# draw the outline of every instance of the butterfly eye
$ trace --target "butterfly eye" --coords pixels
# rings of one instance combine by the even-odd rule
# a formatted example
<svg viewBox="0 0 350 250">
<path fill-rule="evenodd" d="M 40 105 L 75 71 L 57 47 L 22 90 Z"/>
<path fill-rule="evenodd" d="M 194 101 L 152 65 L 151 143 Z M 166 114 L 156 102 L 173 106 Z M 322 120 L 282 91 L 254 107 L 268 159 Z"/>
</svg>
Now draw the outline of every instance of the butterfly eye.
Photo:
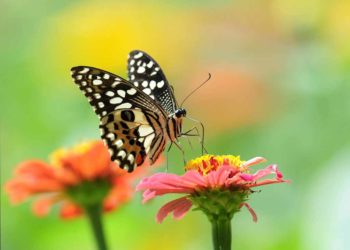
<svg viewBox="0 0 350 250">
<path fill-rule="evenodd" d="M 179 109 L 175 111 L 175 116 L 178 118 L 186 116 L 186 110 L 184 109 Z"/>
</svg>

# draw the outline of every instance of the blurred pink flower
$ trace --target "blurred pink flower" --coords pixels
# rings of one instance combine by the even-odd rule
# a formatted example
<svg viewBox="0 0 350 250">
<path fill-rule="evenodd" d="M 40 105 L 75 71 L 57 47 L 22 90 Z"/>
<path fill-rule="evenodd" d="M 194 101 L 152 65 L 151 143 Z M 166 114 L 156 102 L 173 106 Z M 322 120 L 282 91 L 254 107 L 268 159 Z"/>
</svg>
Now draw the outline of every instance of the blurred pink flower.
<svg viewBox="0 0 350 250">
<path fill-rule="evenodd" d="M 181 194 L 185 194 L 185 196 L 171 201 L 161 207 L 157 214 L 156 219 L 160 224 L 168 214 L 173 213 L 174 219 L 181 219 L 189 210 L 194 205 L 210 216 L 214 214 L 220 215 L 216 211 L 224 211 L 231 219 L 235 212 L 239 211 L 242 206 L 247 207 L 255 222 L 257 219 L 256 214 L 245 201 L 249 194 L 253 192 L 251 188 L 263 185 L 286 182 L 283 178 L 282 174 L 278 169 L 276 165 L 271 165 L 253 174 L 249 173 L 250 166 L 266 161 L 261 157 L 257 157 L 245 162 L 240 160 L 239 156 L 221 156 L 205 155 L 189 162 L 185 168 L 187 172 L 181 176 L 175 174 L 163 173 L 157 173 L 150 177 L 144 178 L 137 186 L 137 191 L 143 191 L 143 204 L 157 196 L 174 193 Z M 273 178 L 267 179 L 261 179 L 271 174 L 274 174 Z"/>
</svg>

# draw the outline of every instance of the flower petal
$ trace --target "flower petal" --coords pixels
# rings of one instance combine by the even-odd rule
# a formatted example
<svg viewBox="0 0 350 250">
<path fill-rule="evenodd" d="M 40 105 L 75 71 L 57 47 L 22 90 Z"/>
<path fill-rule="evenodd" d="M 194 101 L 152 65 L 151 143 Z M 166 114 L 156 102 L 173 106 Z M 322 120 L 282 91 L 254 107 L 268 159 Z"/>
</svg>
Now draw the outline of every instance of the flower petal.
<svg viewBox="0 0 350 250">
<path fill-rule="evenodd" d="M 82 214 L 83 212 L 83 210 L 78 206 L 70 202 L 67 202 L 63 204 L 60 210 L 60 217 L 64 219 L 69 219 L 74 218 Z"/>
<path fill-rule="evenodd" d="M 141 182 L 137 185 L 136 190 L 139 191 L 146 190 L 143 194 L 143 203 L 144 203 L 153 198 L 157 196 L 163 195 L 169 193 L 193 193 L 197 187 L 197 183 L 203 185 L 204 181 L 200 181 L 197 174 L 193 173 L 189 173 L 190 171 L 181 176 L 178 176 L 174 174 L 162 173 L 158 173 L 150 177 L 145 178 L 141 180 Z M 194 181 L 191 181 L 191 177 L 194 177 Z"/>
<path fill-rule="evenodd" d="M 249 160 L 242 164 L 242 167 L 250 167 L 250 166 L 258 164 L 266 161 L 266 159 L 262 157 L 256 157 L 254 158 L 253 158 Z"/>
<path fill-rule="evenodd" d="M 18 165 L 15 173 L 15 177 L 9 181 L 5 185 L 5 191 L 9 194 L 10 198 L 13 203 L 18 203 L 24 200 L 29 196 L 33 194 L 47 192 L 54 192 L 59 191 L 63 189 L 62 183 L 55 178 L 55 174 L 53 168 L 49 165 L 41 161 L 37 160 L 33 160 L 29 161 L 26 161 Z"/>
<path fill-rule="evenodd" d="M 250 207 L 248 203 L 242 203 L 240 207 L 245 206 L 248 210 L 252 216 L 254 222 L 257 222 L 257 216 L 254 210 Z"/>
<path fill-rule="evenodd" d="M 115 184 L 112 188 L 107 196 L 104 200 L 103 205 L 104 211 L 111 211 L 118 207 L 122 204 L 125 203 L 130 200 L 133 194 L 133 190 L 130 185 L 127 181 L 120 181 L 123 179 L 118 179 Z"/>
<path fill-rule="evenodd" d="M 49 197 L 41 198 L 34 202 L 32 206 L 33 213 L 40 217 L 47 215 L 50 211 L 51 208 L 53 204 L 60 200 L 62 198 L 58 195 L 54 195 Z"/>
<path fill-rule="evenodd" d="M 277 165 L 271 165 L 263 169 L 258 171 L 254 174 L 248 174 L 244 173 L 239 176 L 245 181 L 254 182 L 272 173 L 275 173 L 276 177 L 277 180 L 281 180 L 283 177 L 282 173 L 279 171 Z"/>
<path fill-rule="evenodd" d="M 192 202 L 185 197 L 182 197 L 175 200 L 169 202 L 162 206 L 158 212 L 156 218 L 157 223 L 161 223 L 164 219 L 169 213 L 173 213 L 174 219 L 181 219 L 188 211 L 191 207 L 192 206 Z"/>
</svg>

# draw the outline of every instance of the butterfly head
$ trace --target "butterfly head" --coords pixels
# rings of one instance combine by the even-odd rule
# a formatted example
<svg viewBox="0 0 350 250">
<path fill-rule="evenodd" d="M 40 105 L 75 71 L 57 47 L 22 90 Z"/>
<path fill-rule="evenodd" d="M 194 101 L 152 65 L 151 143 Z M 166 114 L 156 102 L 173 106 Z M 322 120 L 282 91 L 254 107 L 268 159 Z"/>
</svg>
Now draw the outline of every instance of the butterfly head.
<svg viewBox="0 0 350 250">
<path fill-rule="evenodd" d="M 176 110 L 174 114 L 176 118 L 178 118 L 185 117 L 187 113 L 185 109 L 181 108 L 180 108 Z"/>
</svg>

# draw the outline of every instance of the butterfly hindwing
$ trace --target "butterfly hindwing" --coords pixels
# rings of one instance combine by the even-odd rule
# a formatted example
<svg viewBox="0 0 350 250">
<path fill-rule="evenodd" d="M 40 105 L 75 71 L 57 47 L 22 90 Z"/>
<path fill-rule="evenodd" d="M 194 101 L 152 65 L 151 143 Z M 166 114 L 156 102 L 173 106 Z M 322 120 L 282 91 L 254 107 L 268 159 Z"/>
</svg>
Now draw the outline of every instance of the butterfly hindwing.
<svg viewBox="0 0 350 250">
<path fill-rule="evenodd" d="M 135 51 L 130 52 L 128 62 L 128 73 L 129 81 L 133 83 L 135 87 L 139 88 L 142 91 L 148 95 L 158 103 L 160 104 L 165 111 L 169 114 L 171 114 L 175 112 L 178 106 L 175 99 L 173 91 L 160 67 L 156 61 L 146 53 L 138 50 L 133 50 Z"/>
<path fill-rule="evenodd" d="M 131 172 L 135 166 L 141 165 L 144 162 L 146 155 L 150 152 L 151 144 L 155 136 L 160 136 L 161 129 L 156 124 L 148 123 L 146 116 L 141 110 L 133 109 L 122 109 L 113 112 L 102 118 L 100 124 L 101 136 L 106 143 L 110 151 L 112 160 L 118 161 L 119 165 Z"/>
<path fill-rule="evenodd" d="M 141 165 L 144 161 L 148 153 L 152 162 L 160 155 L 150 149 L 154 139 L 162 135 L 162 124 L 166 123 L 165 111 L 147 95 L 138 89 L 132 84 L 120 77 L 106 71 L 91 67 L 84 66 L 72 67 L 72 76 L 79 87 L 84 93 L 100 118 L 100 124 L 101 136 L 107 145 L 110 151 L 112 160 L 117 161 L 121 168 L 127 168 L 130 173 L 135 167 Z"/>
</svg>

